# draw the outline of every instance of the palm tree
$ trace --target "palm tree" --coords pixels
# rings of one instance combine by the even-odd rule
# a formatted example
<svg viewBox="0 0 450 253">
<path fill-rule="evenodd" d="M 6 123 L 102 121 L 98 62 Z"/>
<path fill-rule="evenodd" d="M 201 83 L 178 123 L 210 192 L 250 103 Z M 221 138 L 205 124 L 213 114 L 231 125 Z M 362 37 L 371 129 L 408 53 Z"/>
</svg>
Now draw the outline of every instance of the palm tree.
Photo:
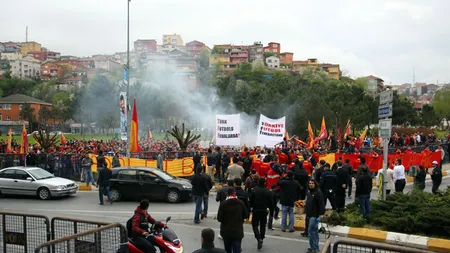
<svg viewBox="0 0 450 253">
<path fill-rule="evenodd" d="M 36 142 L 42 147 L 45 152 L 51 147 L 58 143 L 57 133 L 55 133 L 52 135 L 47 131 L 40 129 L 39 128 L 38 132 L 32 135 Z"/>
<path fill-rule="evenodd" d="M 186 134 L 185 133 L 185 125 L 183 122 L 181 132 L 180 131 L 177 125 L 170 131 L 166 131 L 171 135 L 178 141 L 180 148 L 182 152 L 185 152 L 188 146 L 196 141 L 201 138 L 201 135 L 195 135 L 191 134 L 191 130 L 188 130 Z"/>
</svg>

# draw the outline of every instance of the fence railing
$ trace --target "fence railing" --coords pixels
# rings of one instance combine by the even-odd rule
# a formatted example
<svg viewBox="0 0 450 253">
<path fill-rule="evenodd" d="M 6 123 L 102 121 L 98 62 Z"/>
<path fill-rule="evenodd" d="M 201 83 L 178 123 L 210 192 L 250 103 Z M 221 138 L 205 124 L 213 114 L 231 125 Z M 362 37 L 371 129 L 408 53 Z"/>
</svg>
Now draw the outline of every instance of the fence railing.
<svg viewBox="0 0 450 253">
<path fill-rule="evenodd" d="M 345 253 L 349 252 L 356 253 L 374 253 L 378 252 L 389 253 L 430 253 L 430 251 L 405 246 L 395 245 L 384 243 L 359 240 L 348 238 L 344 238 L 339 237 L 327 240 L 321 252 L 322 253 Z"/>
<path fill-rule="evenodd" d="M 44 216 L 38 215 L 16 213 L 0 212 L 0 253 L 24 253 L 33 252 L 36 247 L 45 242 L 50 240 L 50 222 L 48 218 Z"/>
<path fill-rule="evenodd" d="M 55 239 L 69 236 L 75 234 L 81 233 L 103 226 L 111 224 L 106 222 L 92 221 L 77 219 L 61 217 L 52 218 L 50 227 L 51 231 L 51 239 Z"/>
<path fill-rule="evenodd" d="M 108 253 L 124 253 L 128 252 L 127 237 L 127 233 L 125 227 L 119 223 L 114 223 L 108 225 L 102 226 L 86 231 L 43 243 L 36 247 L 34 253 Z"/>
</svg>

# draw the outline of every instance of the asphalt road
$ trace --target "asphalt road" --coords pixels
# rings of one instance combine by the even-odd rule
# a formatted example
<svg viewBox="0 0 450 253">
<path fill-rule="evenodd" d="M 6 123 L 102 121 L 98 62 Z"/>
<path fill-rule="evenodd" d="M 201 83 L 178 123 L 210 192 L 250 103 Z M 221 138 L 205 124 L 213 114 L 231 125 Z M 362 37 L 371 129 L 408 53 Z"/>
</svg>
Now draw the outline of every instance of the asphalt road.
<svg viewBox="0 0 450 253">
<path fill-rule="evenodd" d="M 106 204 L 103 206 L 98 205 L 98 192 L 78 192 L 75 196 L 64 198 L 45 201 L 39 200 L 35 198 L 15 197 L 8 196 L 0 199 L 0 211 L 39 214 L 44 215 L 50 218 L 57 216 L 67 217 L 90 220 L 110 222 L 120 222 L 124 224 L 132 215 L 138 203 L 136 202 L 119 202 L 112 205 Z M 212 228 L 218 233 L 219 224 L 214 218 L 218 208 L 218 204 L 215 200 L 215 194 L 211 194 L 209 201 L 209 218 L 205 219 L 198 225 L 193 225 L 193 218 L 194 204 L 190 202 L 171 204 L 160 202 L 153 202 L 150 206 L 150 213 L 158 220 L 165 220 L 166 216 L 171 216 L 172 219 L 169 225 L 179 236 L 187 252 L 191 252 L 200 247 L 200 234 L 202 229 L 207 227 Z M 305 252 L 309 246 L 307 239 L 300 236 L 300 232 L 288 233 L 284 233 L 277 227 L 273 232 L 268 230 L 263 250 L 259 251 L 256 248 L 256 243 L 250 225 L 245 225 L 245 237 L 243 241 L 243 246 L 244 252 Z M 450 183 L 450 175 L 444 178 L 440 189 L 445 190 Z M 431 182 L 427 180 L 426 191 L 431 191 Z M 223 247 L 222 241 L 216 238 L 216 246 Z M 372 198 L 377 198 L 377 190 L 375 187 L 372 193 Z M 405 191 L 411 190 L 411 184 L 407 184 Z M 325 238 L 321 235 L 321 241 L 324 242 Z M 347 199 L 347 203 L 353 201 L 353 199 Z"/>
</svg>

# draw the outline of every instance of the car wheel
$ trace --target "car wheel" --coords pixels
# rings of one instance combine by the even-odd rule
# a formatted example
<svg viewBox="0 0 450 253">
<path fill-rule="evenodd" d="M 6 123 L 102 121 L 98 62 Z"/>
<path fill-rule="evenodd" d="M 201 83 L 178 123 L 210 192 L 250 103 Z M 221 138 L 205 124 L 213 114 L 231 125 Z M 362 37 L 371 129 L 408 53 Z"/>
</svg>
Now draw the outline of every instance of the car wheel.
<svg viewBox="0 0 450 253">
<path fill-rule="evenodd" d="M 178 203 L 180 200 L 180 194 L 178 190 L 174 189 L 170 189 L 166 194 L 166 198 L 167 202 L 172 203 Z"/>
<path fill-rule="evenodd" d="M 38 197 L 42 200 L 47 200 L 51 198 L 51 196 L 50 191 L 46 188 L 42 188 L 38 189 L 37 193 Z"/>
<path fill-rule="evenodd" d="M 111 197 L 113 202 L 120 201 L 122 199 L 122 195 L 120 191 L 117 189 L 114 188 L 110 190 Z"/>
</svg>

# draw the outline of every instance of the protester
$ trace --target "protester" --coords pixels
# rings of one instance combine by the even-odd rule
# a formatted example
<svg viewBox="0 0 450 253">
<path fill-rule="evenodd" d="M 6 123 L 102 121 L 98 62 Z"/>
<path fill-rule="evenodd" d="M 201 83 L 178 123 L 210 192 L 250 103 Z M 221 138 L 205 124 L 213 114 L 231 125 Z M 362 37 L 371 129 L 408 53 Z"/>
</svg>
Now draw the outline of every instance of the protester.
<svg viewBox="0 0 450 253">
<path fill-rule="evenodd" d="M 233 164 L 227 168 L 229 169 L 227 170 L 228 174 L 227 180 L 231 182 L 233 182 L 235 178 L 242 178 L 242 177 L 244 174 L 244 169 L 242 166 L 238 165 L 238 160 L 237 158 L 233 158 Z"/>
<path fill-rule="evenodd" d="M 256 170 L 252 170 L 251 175 L 246 179 L 245 184 L 245 190 L 247 190 L 248 194 L 250 194 L 253 188 L 257 186 L 259 181 L 260 176 L 258 175 Z"/>
<path fill-rule="evenodd" d="M 161 170 L 164 170 L 164 159 L 162 151 L 160 151 L 157 157 L 157 168 Z"/>
<path fill-rule="evenodd" d="M 198 169 L 201 164 L 202 159 L 200 155 L 200 152 L 197 150 L 195 153 L 194 157 L 193 155 L 194 171 Z M 210 178 L 214 179 L 213 177 Z"/>
<path fill-rule="evenodd" d="M 361 173 L 359 177 L 357 177 L 356 192 L 359 201 L 360 213 L 363 217 L 363 218 L 368 219 L 368 215 L 370 214 L 370 197 L 373 185 L 372 184 L 372 179 L 366 166 L 361 169 Z"/>
<path fill-rule="evenodd" d="M 280 210 L 277 204 L 279 202 L 280 198 L 280 191 L 277 186 L 278 185 L 272 185 L 271 188 L 272 197 L 273 205 L 273 211 L 269 213 L 268 229 L 270 230 L 274 230 L 273 227 L 273 219 L 278 220 L 279 218 L 279 212 Z"/>
<path fill-rule="evenodd" d="M 348 185 L 347 198 L 350 199 L 352 198 L 351 195 L 352 197 L 353 179 L 355 172 L 353 168 L 350 164 L 350 160 L 348 159 L 346 159 L 344 165 L 343 163 L 343 168 L 345 168 L 348 172 L 349 177 L 348 180 Z"/>
<path fill-rule="evenodd" d="M 192 195 L 194 199 L 195 203 L 195 208 L 194 223 L 199 225 L 200 221 L 200 216 L 202 212 L 202 205 L 203 199 L 206 194 L 209 194 L 208 183 L 206 178 L 202 173 L 204 169 L 204 167 L 203 166 L 202 171 L 197 171 L 194 175 L 191 180 L 192 188 Z"/>
<path fill-rule="evenodd" d="M 423 165 L 419 165 L 419 169 L 414 179 L 414 184 L 417 188 L 418 189 L 422 191 L 425 189 L 426 172 L 424 167 Z"/>
<path fill-rule="evenodd" d="M 215 167 L 217 160 L 216 155 L 213 153 L 211 148 L 208 149 L 207 160 L 208 172 L 212 179 L 213 178 L 215 177 L 214 172 Z M 218 173 L 220 172 L 215 172 Z"/>
<path fill-rule="evenodd" d="M 222 249 L 217 248 L 214 246 L 214 242 L 215 232 L 210 228 L 206 228 L 202 230 L 201 235 L 202 248 L 195 251 L 192 253 L 226 253 L 226 251 Z"/>
<path fill-rule="evenodd" d="M 443 178 L 442 171 L 442 170 L 438 164 L 438 162 L 437 161 L 433 161 L 432 164 L 433 168 L 431 173 L 430 173 L 433 185 L 432 188 L 432 193 L 436 194 L 442 181 L 442 176 Z"/>
<path fill-rule="evenodd" d="M 265 233 L 267 221 L 267 209 L 269 209 L 269 213 L 273 214 L 274 210 L 274 206 L 272 193 L 266 188 L 265 184 L 266 182 L 264 178 L 259 179 L 259 185 L 253 189 L 250 195 L 250 205 L 252 209 L 252 226 L 255 237 L 257 241 L 257 250 L 261 249 L 263 245 L 263 241 L 265 237 Z"/>
<path fill-rule="evenodd" d="M 319 253 L 319 241 L 318 222 L 319 224 L 318 218 L 323 219 L 323 215 L 325 214 L 325 210 L 324 199 L 322 193 L 319 188 L 317 181 L 310 179 L 308 182 L 309 192 L 306 201 L 305 212 L 308 219 L 308 223 L 307 230 L 308 231 L 310 248 L 309 247 L 308 252 L 315 253 Z"/>
<path fill-rule="evenodd" d="M 337 167 L 335 172 L 336 178 L 336 192 L 335 196 L 336 204 L 336 209 L 339 211 L 343 211 L 343 210 L 345 206 L 345 196 L 348 183 L 349 179 L 349 174 L 347 170 L 347 168 L 342 166 L 342 161 L 338 161 L 337 163 Z"/>
<path fill-rule="evenodd" d="M 227 192 L 229 187 L 232 187 L 232 185 L 227 184 L 229 183 L 226 179 L 222 179 L 220 183 L 221 183 L 221 188 L 217 191 L 216 196 L 216 202 L 218 202 L 221 204 L 222 202 L 226 200 L 227 196 Z M 219 233 L 218 237 L 219 239 L 223 239 Z M 220 225 L 220 231 L 222 227 L 222 226 L 221 222 Z"/>
<path fill-rule="evenodd" d="M 200 170 L 201 175 L 205 177 L 205 179 L 207 187 L 207 192 L 204 194 L 203 199 L 203 210 L 201 214 L 201 219 L 207 218 L 208 211 L 209 195 L 210 190 L 213 188 L 214 184 L 213 180 L 212 179 L 209 174 L 206 173 L 206 167 L 201 165 L 199 165 L 197 169 Z"/>
<path fill-rule="evenodd" d="M 221 229 L 220 233 L 224 241 L 225 249 L 228 253 L 241 253 L 241 244 L 244 237 L 244 230 L 243 225 L 244 221 L 249 215 L 248 211 L 245 206 L 243 202 L 236 197 L 235 191 L 233 187 L 229 187 L 227 190 L 227 199 L 220 204 L 217 216 L 217 220 L 221 223 Z"/>
<path fill-rule="evenodd" d="M 112 165 L 113 168 L 118 167 L 120 167 L 121 166 L 119 158 L 120 158 L 120 153 L 118 152 L 116 152 L 114 158 L 113 156 Z"/>
<path fill-rule="evenodd" d="M 103 194 L 107 196 L 110 203 L 111 204 L 113 204 L 113 201 L 111 197 L 110 188 L 110 180 L 112 177 L 112 171 L 109 169 L 105 167 L 101 167 L 98 169 L 98 173 L 97 186 L 99 188 L 98 193 L 99 191 L 99 200 L 100 200 L 99 204 L 102 205 L 104 204 L 103 198 Z"/>
<path fill-rule="evenodd" d="M 287 216 L 289 216 L 289 232 L 294 232 L 294 221 L 295 223 L 294 214 L 294 206 L 296 201 L 300 199 L 301 191 L 301 187 L 299 183 L 294 179 L 294 174 L 291 170 L 287 174 L 287 176 L 278 182 L 278 187 L 279 185 L 281 189 L 280 198 L 280 203 L 282 206 L 282 222 L 281 227 L 283 232 L 286 232 L 286 228 Z"/>
<path fill-rule="evenodd" d="M 332 172 L 330 168 L 330 164 L 326 163 L 324 166 L 324 171 L 321 176 L 320 183 L 320 187 L 324 197 L 325 205 L 326 207 L 326 203 L 328 199 L 334 211 L 335 209 L 336 211 L 335 198 L 335 193 L 337 186 L 337 179 L 336 174 Z"/>
<path fill-rule="evenodd" d="M 292 168 L 295 168 L 294 173 L 294 177 L 296 181 L 300 184 L 301 188 L 301 192 L 300 199 L 303 200 L 307 197 L 306 196 L 308 188 L 307 183 L 309 179 L 309 177 L 308 173 L 303 166 L 303 161 L 301 161 L 298 159 L 296 159 L 294 163 L 295 163 L 295 166 Z"/>
<path fill-rule="evenodd" d="M 149 207 L 149 201 L 144 199 L 145 200 L 141 200 L 139 205 L 134 212 L 134 216 L 132 218 L 132 238 L 136 247 L 145 253 L 157 253 L 154 247 L 155 243 L 155 238 L 149 234 L 149 224 L 155 224 L 156 220 L 147 212 Z M 161 226 L 165 227 L 164 223 L 160 222 Z"/>
<path fill-rule="evenodd" d="M 82 155 L 84 156 L 82 160 L 82 167 L 86 184 L 88 187 L 92 182 L 92 185 L 95 185 L 95 183 L 91 167 L 93 165 L 93 161 L 92 160 L 88 155 L 89 154 L 85 153 Z"/>
<path fill-rule="evenodd" d="M 243 201 L 248 211 L 250 212 L 249 196 L 248 192 L 243 189 L 242 186 L 242 182 L 241 178 L 235 178 L 233 182 L 234 183 L 233 185 L 235 189 L 236 193 L 236 196 L 242 201 Z"/>
<path fill-rule="evenodd" d="M 396 193 L 399 192 L 403 193 L 403 191 L 405 187 L 406 184 L 405 169 L 400 158 L 397 158 L 395 162 L 395 165 L 393 171 L 394 172 L 393 177 L 394 182 L 395 186 L 395 191 Z"/>
</svg>

